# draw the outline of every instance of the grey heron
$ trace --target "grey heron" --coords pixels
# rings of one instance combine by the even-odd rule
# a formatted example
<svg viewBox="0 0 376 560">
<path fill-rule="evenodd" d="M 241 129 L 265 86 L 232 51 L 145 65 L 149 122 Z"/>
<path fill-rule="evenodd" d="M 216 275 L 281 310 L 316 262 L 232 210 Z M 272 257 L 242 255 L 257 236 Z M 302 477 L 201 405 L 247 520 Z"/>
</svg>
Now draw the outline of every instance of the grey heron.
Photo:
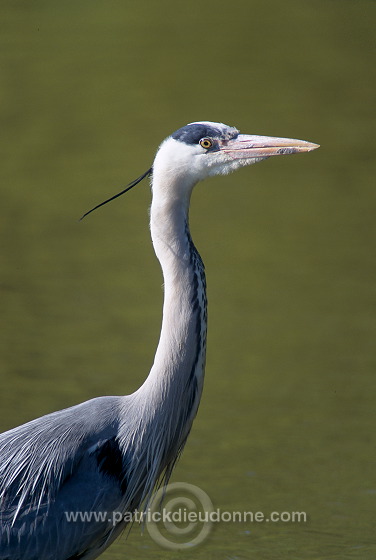
<svg viewBox="0 0 376 560">
<path fill-rule="evenodd" d="M 124 521 L 113 523 L 110 517 L 77 517 L 75 523 L 67 517 L 68 512 L 134 512 L 148 502 L 156 485 L 166 483 L 185 444 L 198 408 L 203 385 L 205 362 L 207 313 L 206 306 L 206 282 L 203 262 L 191 238 L 188 221 L 190 198 L 194 186 L 206 177 L 230 172 L 274 155 L 313 151 L 319 145 L 300 140 L 241 134 L 237 129 L 220 123 L 203 121 L 189 124 L 172 133 L 159 147 L 151 168 L 119 194 L 134 186 L 147 175 L 151 175 L 152 199 L 150 214 L 151 238 L 164 276 L 164 293 L 163 316 L 160 337 L 151 371 L 140 388 L 129 396 L 102 396 L 63 410 L 51 413 L 8 431 L 0 435 L 0 560 L 54 560 L 95 559 L 116 539 L 124 528 Z"/>
</svg>

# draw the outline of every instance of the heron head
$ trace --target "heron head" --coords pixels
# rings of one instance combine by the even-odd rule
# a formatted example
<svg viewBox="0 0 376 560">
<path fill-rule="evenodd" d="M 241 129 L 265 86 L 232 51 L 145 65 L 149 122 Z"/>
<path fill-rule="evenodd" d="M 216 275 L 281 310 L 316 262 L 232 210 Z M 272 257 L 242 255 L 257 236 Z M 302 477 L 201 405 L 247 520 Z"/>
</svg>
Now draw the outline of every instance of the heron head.
<svg viewBox="0 0 376 560">
<path fill-rule="evenodd" d="M 94 210 L 126 192 L 132 188 L 147 176 L 153 174 L 153 185 L 158 184 L 170 197 L 173 190 L 177 197 L 189 193 L 197 182 L 209 176 L 229 173 L 241 167 L 252 164 L 275 155 L 284 155 L 312 151 L 320 146 L 310 142 L 294 139 L 241 134 L 236 128 L 220 123 L 201 121 L 189 124 L 177 130 L 163 141 L 156 155 L 153 166 L 119 193 L 99 204 L 83 215 L 81 219 Z"/>
<path fill-rule="evenodd" d="M 185 178 L 194 184 L 208 176 L 229 173 L 241 167 L 255 163 L 271 156 L 306 152 L 319 148 L 317 144 L 300 140 L 284 138 L 241 134 L 236 128 L 220 123 L 204 121 L 191 123 L 177 130 L 161 144 L 153 165 L 154 172 L 163 168 L 163 174 L 168 177 L 171 173 Z"/>
</svg>

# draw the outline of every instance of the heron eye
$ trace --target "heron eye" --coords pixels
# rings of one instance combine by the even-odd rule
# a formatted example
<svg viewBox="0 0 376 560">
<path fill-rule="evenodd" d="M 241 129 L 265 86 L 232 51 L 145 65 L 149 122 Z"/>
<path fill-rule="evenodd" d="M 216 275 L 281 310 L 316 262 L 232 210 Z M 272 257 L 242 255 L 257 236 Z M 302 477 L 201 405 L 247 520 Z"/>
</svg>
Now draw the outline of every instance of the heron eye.
<svg viewBox="0 0 376 560">
<path fill-rule="evenodd" d="M 208 149 L 212 147 L 213 143 L 213 141 L 209 138 L 202 138 L 199 142 L 199 143 L 204 149 Z"/>
</svg>

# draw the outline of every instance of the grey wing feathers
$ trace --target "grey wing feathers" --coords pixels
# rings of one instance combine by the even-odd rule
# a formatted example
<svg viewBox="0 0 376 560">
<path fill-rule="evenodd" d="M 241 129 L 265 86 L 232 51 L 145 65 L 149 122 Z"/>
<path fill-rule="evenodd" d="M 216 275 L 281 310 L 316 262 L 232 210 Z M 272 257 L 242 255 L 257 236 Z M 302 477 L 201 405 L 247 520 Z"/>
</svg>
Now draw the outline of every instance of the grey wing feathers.
<svg viewBox="0 0 376 560">
<path fill-rule="evenodd" d="M 107 518 L 102 523 L 95 519 L 68 521 L 67 512 L 113 511 L 120 502 L 126 485 L 125 477 L 122 467 L 122 456 L 116 443 L 118 410 L 118 397 L 101 397 L 74 407 L 45 416 L 0 435 L 0 560 L 61 560 L 69 558 L 90 558 L 89 549 L 94 533 L 97 541 L 103 532 L 103 543 L 114 531 Z"/>
</svg>

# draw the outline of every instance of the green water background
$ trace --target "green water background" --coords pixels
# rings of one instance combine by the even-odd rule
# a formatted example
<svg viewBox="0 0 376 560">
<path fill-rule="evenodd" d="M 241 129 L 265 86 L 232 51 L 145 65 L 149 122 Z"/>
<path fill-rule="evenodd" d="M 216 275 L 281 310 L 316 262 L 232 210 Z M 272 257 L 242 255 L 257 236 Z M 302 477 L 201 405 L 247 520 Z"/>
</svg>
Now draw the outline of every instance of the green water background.
<svg viewBox="0 0 376 560">
<path fill-rule="evenodd" d="M 376 2 L 370 0 L 193 2 L 2 1 L 0 7 L 0 231 L 0 431 L 41 415 L 102 394 L 127 394 L 138 388 L 149 371 L 159 334 L 162 301 L 161 274 L 149 240 L 147 209 L 151 199 L 147 182 L 80 224 L 79 215 L 149 168 L 158 143 L 174 129 L 194 120 L 224 121 L 248 133 L 302 138 L 322 144 L 320 150 L 306 155 L 273 159 L 228 177 L 210 179 L 196 188 L 191 209 L 191 232 L 208 268 L 209 322 L 207 373 L 202 404 L 186 448 L 172 479 L 200 486 L 222 511 L 307 511 L 307 523 L 219 523 L 202 546 L 182 553 L 163 550 L 137 527 L 104 554 L 103 559 L 137 558 L 170 559 L 276 560 L 376 558 L 375 347 L 376 329 L 375 43 Z"/>
</svg>

